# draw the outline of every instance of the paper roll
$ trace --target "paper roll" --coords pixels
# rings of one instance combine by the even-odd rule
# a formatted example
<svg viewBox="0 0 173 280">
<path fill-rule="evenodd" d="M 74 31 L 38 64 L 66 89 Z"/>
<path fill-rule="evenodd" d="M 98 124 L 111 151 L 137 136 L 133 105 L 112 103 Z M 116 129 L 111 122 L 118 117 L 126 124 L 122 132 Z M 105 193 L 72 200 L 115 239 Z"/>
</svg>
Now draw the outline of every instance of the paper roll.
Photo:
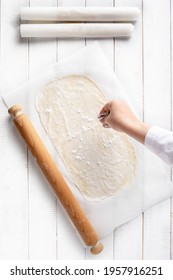
<svg viewBox="0 0 173 280">
<path fill-rule="evenodd" d="M 113 24 L 101 24 L 96 23 L 92 24 L 21 24 L 20 27 L 21 37 L 46 37 L 69 38 L 79 38 L 83 37 L 92 38 L 100 38 L 121 37 L 128 37 L 132 35 L 133 29 L 134 28 L 132 24 L 125 24 L 121 23 Z"/>
<path fill-rule="evenodd" d="M 20 10 L 20 14 L 21 20 L 38 21 L 91 21 L 95 22 L 116 21 L 120 22 L 131 21 L 135 21 L 139 18 L 140 10 L 135 7 L 22 7 Z"/>
</svg>

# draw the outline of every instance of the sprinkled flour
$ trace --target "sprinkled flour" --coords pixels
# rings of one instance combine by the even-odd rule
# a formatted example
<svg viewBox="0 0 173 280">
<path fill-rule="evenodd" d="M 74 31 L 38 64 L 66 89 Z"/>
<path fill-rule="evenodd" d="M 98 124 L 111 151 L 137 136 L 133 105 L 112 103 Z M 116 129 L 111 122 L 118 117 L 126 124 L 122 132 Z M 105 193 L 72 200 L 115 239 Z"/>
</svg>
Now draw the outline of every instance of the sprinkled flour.
<svg viewBox="0 0 173 280">
<path fill-rule="evenodd" d="M 133 146 L 126 135 L 112 130 L 103 128 L 97 118 L 98 113 L 107 100 L 101 90 L 92 79 L 86 76 L 72 75 L 60 78 L 51 82 L 42 88 L 36 99 L 36 107 L 41 121 L 54 146 L 60 155 L 76 185 L 84 197 L 89 200 L 99 200 L 113 195 L 122 188 L 129 186 L 132 182 L 135 176 L 136 160 L 135 151 Z"/>
</svg>

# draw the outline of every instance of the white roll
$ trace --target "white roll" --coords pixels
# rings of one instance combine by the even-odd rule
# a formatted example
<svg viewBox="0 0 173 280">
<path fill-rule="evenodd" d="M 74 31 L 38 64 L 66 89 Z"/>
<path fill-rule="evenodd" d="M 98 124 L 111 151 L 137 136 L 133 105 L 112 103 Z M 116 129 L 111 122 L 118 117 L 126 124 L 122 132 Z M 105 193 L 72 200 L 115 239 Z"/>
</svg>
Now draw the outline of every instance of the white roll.
<svg viewBox="0 0 173 280">
<path fill-rule="evenodd" d="M 20 14 L 21 20 L 34 21 L 82 21 L 105 22 L 114 21 L 121 22 L 132 21 L 136 21 L 140 14 L 140 10 L 135 7 L 20 7 Z"/>
<path fill-rule="evenodd" d="M 133 29 L 134 28 L 132 24 L 124 24 L 120 23 L 114 24 L 100 24 L 96 23 L 98 24 L 21 24 L 20 27 L 21 37 L 44 37 L 71 38 L 79 38 L 83 37 L 92 38 L 99 38 L 120 37 L 128 37 L 132 35 Z"/>
</svg>

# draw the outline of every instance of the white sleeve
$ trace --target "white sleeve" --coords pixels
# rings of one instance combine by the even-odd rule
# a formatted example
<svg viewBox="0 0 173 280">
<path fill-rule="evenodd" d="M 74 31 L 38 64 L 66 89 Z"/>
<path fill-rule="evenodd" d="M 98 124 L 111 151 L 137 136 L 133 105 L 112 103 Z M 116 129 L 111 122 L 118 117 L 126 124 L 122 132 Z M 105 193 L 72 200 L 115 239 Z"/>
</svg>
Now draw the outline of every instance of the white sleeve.
<svg viewBox="0 0 173 280">
<path fill-rule="evenodd" d="M 152 126 L 149 130 L 145 138 L 145 146 L 151 151 L 157 155 L 164 161 L 171 166 L 173 166 L 173 132 L 154 126 Z"/>
</svg>

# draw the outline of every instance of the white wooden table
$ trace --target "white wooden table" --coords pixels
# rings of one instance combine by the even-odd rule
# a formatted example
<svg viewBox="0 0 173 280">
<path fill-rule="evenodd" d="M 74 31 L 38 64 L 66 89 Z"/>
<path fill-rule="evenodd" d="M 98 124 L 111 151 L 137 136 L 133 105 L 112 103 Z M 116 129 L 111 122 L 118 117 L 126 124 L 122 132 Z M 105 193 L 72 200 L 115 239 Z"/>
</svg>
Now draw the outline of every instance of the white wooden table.
<svg viewBox="0 0 173 280">
<path fill-rule="evenodd" d="M 37 168 L 25 145 L 19 137 L 13 137 L 17 133 L 7 114 L 7 111 L 0 100 L 0 259 L 124 259 L 173 259 L 173 206 L 171 198 L 153 207 L 132 221 L 118 228 L 111 234 L 103 240 L 105 248 L 104 253 L 93 257 L 81 244 L 74 230 L 69 223 L 50 188 L 38 184 L 38 177 Z M 135 99 L 138 105 L 136 109 L 144 120 L 167 129 L 172 129 L 172 82 L 173 20 L 173 0 L 56 0 L 1 0 L 1 93 L 5 94 L 9 89 L 13 89 L 33 77 L 40 71 L 86 45 L 92 40 L 83 40 L 29 39 L 20 39 L 19 32 L 19 6 L 55 6 L 59 5 L 70 6 L 137 6 L 141 11 L 141 17 L 135 25 L 133 37 L 128 40 L 114 39 L 98 40 L 109 61 L 128 94 Z M 167 171 L 171 180 L 171 170 Z"/>
</svg>

